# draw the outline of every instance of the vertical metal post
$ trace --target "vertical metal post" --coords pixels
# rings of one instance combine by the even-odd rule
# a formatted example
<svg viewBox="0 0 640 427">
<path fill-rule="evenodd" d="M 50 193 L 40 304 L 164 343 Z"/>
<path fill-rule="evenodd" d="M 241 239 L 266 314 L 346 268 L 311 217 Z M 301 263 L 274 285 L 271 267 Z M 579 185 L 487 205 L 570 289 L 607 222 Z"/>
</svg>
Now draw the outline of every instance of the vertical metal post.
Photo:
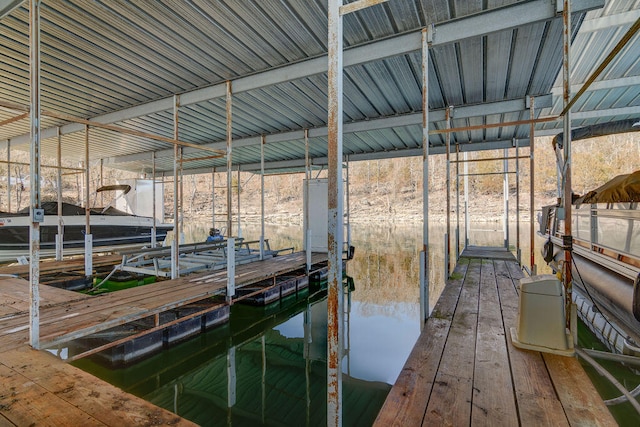
<svg viewBox="0 0 640 427">
<path fill-rule="evenodd" d="M 232 85 L 231 81 L 227 81 L 226 84 L 226 147 L 227 167 L 227 235 L 232 237 L 232 197 L 231 193 L 232 181 L 231 169 L 232 165 Z"/>
<path fill-rule="evenodd" d="M 516 187 L 516 252 L 518 264 L 522 266 L 521 258 L 520 235 L 520 180 L 519 157 L 519 143 L 517 138 L 514 138 L 516 156 L 515 163 L 515 171 L 516 177 L 515 181 Z"/>
<path fill-rule="evenodd" d="M 421 330 L 430 314 L 429 295 L 429 284 L 430 280 L 429 259 L 429 157 L 429 122 L 428 118 L 429 112 L 428 99 L 429 39 L 429 29 L 422 29 L 422 64 L 421 68 L 422 74 L 422 146 L 423 150 L 422 169 L 422 173 L 423 189 L 422 193 L 423 201 L 423 248 L 420 254 L 420 308 Z"/>
<path fill-rule="evenodd" d="M 450 275 L 450 242 L 451 220 L 450 216 L 451 206 L 451 193 L 450 188 L 451 184 L 450 175 L 450 154 L 451 132 L 447 132 L 446 135 L 446 211 L 446 230 L 444 246 L 445 244 L 445 277 L 448 279 Z M 448 107 L 445 111 L 446 128 L 448 131 L 451 127 L 451 117 L 452 107 Z"/>
<path fill-rule="evenodd" d="M 530 160 L 529 164 L 530 168 L 530 233 L 530 261 L 531 271 L 534 276 L 537 272 L 535 261 L 535 234 L 534 225 L 535 203 L 534 191 L 535 189 L 535 165 L 534 161 L 535 137 L 535 125 L 533 121 L 535 118 L 535 99 L 532 95 L 530 98 L 530 119 L 531 119 L 529 136 L 530 142 Z"/>
<path fill-rule="evenodd" d="M 7 211 L 11 213 L 11 186 L 12 188 L 11 181 L 11 141 L 9 138 L 7 141 L 7 198 Z"/>
<path fill-rule="evenodd" d="M 565 305 L 566 327 L 571 330 L 572 280 L 572 209 L 571 150 L 571 114 L 570 110 L 565 113 L 563 124 L 564 166 L 564 189 L 563 193 L 564 203 L 564 234 L 563 238 L 564 254 L 564 267 L 563 282 L 565 289 Z M 571 32 L 571 17 L 570 0 L 564 0 L 563 5 L 563 108 L 566 108 L 570 100 L 570 54 Z"/>
<path fill-rule="evenodd" d="M 456 252 L 456 260 L 458 260 L 460 255 L 460 197 L 459 166 L 459 145 L 460 144 L 456 143 L 456 197 Z"/>
<path fill-rule="evenodd" d="M 265 207 L 264 184 L 264 151 L 266 140 L 265 135 L 262 135 L 261 140 L 261 224 L 260 247 L 260 259 L 263 260 L 264 259 L 265 233 Z"/>
<path fill-rule="evenodd" d="M 103 172 L 104 160 L 105 159 L 100 159 L 100 182 L 99 186 L 101 187 L 104 186 Z M 104 207 L 104 192 L 101 192 L 101 206 Z"/>
<path fill-rule="evenodd" d="M 509 193 L 508 170 L 508 150 L 504 148 L 503 154 L 504 158 L 503 163 L 504 168 L 503 177 L 503 186 L 504 208 L 504 225 L 503 229 L 504 235 L 504 246 L 507 250 L 509 247 Z"/>
<path fill-rule="evenodd" d="M 350 182 L 349 167 L 350 169 L 349 157 L 350 156 L 346 155 L 346 173 L 345 171 L 346 177 L 345 200 L 346 206 L 345 210 L 346 226 L 346 237 L 347 247 L 351 246 L 351 239 L 350 216 Z"/>
<path fill-rule="evenodd" d="M 41 125 L 40 78 L 40 0 L 30 0 L 29 6 L 30 52 L 30 134 L 31 141 L 30 154 L 31 161 L 30 170 L 30 193 L 31 213 L 30 236 L 30 307 L 29 311 L 30 323 L 29 333 L 31 346 L 39 350 L 39 289 L 40 237 L 40 223 L 35 216 L 36 209 L 40 210 L 40 159 Z"/>
<path fill-rule="evenodd" d="M 465 195 L 464 199 L 465 219 L 465 244 L 464 242 L 465 249 L 469 244 L 469 232 L 470 226 L 469 203 L 469 190 L 468 173 L 469 175 L 468 166 L 468 154 L 465 150 L 463 158 L 464 160 L 463 172 L 464 174 L 464 191 Z"/>
<path fill-rule="evenodd" d="M 179 218 L 179 239 L 181 244 L 185 244 L 184 227 L 184 173 L 183 175 L 184 167 L 184 149 L 181 145 L 179 148 L 179 159 L 178 163 L 179 167 L 178 174 L 179 172 Z"/>
<path fill-rule="evenodd" d="M 157 211 L 156 206 L 157 202 L 156 181 L 156 153 L 154 150 L 152 153 L 152 208 L 153 224 L 151 232 L 151 247 L 154 248 L 157 246 Z"/>
<path fill-rule="evenodd" d="M 342 395 L 341 354 L 341 319 L 343 312 L 341 305 L 342 257 L 343 227 L 342 131 L 343 111 L 342 107 L 343 81 L 343 42 L 342 19 L 340 12 L 341 0 L 329 0 L 328 5 L 328 251 L 328 350 L 327 365 L 327 426 L 342 426 Z"/>
<path fill-rule="evenodd" d="M 237 234 L 238 238 L 242 238 L 241 219 L 241 203 L 240 199 L 241 195 L 241 181 L 240 170 L 240 166 L 238 163 L 237 176 Z"/>
<path fill-rule="evenodd" d="M 310 204 L 309 193 L 311 174 L 309 151 L 309 136 L 308 129 L 305 129 L 304 133 L 305 143 L 305 216 L 305 243 L 306 265 L 306 273 L 309 274 L 311 267 L 311 242 L 310 213 Z"/>
<path fill-rule="evenodd" d="M 171 275 L 172 279 L 180 278 L 179 263 L 179 245 L 181 229 L 180 228 L 180 220 L 179 216 L 181 210 L 179 204 L 181 196 L 178 191 L 180 187 L 178 182 L 179 178 L 178 172 L 180 155 L 181 151 L 179 146 L 175 143 L 174 148 L 173 181 L 174 193 L 173 209 L 174 211 L 174 231 L 171 254 Z M 180 100 L 179 95 L 174 95 L 173 104 L 173 113 L 174 139 L 179 139 L 179 112 Z"/>
<path fill-rule="evenodd" d="M 231 303 L 233 298 L 235 295 L 235 238 L 229 236 L 227 239 L 227 278 L 226 301 L 227 303 Z"/>
<path fill-rule="evenodd" d="M 64 225 L 62 217 L 63 213 L 62 204 L 62 150 L 61 145 L 62 143 L 61 130 L 59 126 L 56 130 L 57 136 L 57 167 L 58 165 L 57 174 L 57 221 L 56 248 L 56 261 L 62 261 L 64 254 Z"/>
<path fill-rule="evenodd" d="M 84 186 L 85 212 L 85 276 L 90 277 L 93 271 L 92 262 L 92 245 L 93 247 L 90 220 L 90 174 L 89 151 L 89 126 L 85 124 L 85 182 Z"/>
<path fill-rule="evenodd" d="M 211 205 L 212 213 L 212 228 L 215 228 L 216 224 L 216 220 L 215 215 L 216 217 L 215 206 L 215 175 L 216 171 L 215 168 L 212 168 L 211 176 L 212 194 L 212 207 Z"/>
</svg>

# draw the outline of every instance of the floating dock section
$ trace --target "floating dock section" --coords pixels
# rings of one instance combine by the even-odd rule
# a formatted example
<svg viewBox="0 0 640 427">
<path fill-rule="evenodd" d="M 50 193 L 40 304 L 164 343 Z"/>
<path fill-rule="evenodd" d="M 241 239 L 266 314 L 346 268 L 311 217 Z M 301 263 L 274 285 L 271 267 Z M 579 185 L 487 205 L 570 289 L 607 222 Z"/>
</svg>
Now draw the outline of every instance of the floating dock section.
<svg viewBox="0 0 640 427">
<path fill-rule="evenodd" d="M 517 426 L 562 425 L 581 426 L 586 425 L 613 426 L 617 424 L 576 358 L 517 349 L 511 343 L 509 329 L 516 326 L 518 313 L 518 280 L 524 276 L 512 254 L 505 249 L 472 247 L 465 249 L 454 271 L 396 382 L 389 394 L 376 420 L 376 426 L 491 425 Z"/>
<path fill-rule="evenodd" d="M 224 297 L 227 280 L 225 269 L 159 282 L 111 293 L 92 296 L 44 285 L 40 287 L 40 343 L 49 352 L 32 350 L 28 345 L 29 309 L 29 283 L 20 277 L 0 277 L 0 380 L 3 386 L 0 392 L 0 425 L 194 425 L 177 416 L 117 389 L 66 363 L 62 359 L 72 360 L 68 343 L 93 341 L 83 355 L 108 350 L 115 362 L 122 362 L 155 345 L 160 347 L 179 341 L 225 321 L 229 315 L 229 304 Z M 304 280 L 295 274 L 306 266 L 306 254 L 299 252 L 239 266 L 235 270 L 236 289 L 249 292 L 238 292 L 232 303 L 273 290 L 281 297 L 308 286 L 308 275 Z M 311 274 L 326 268 L 327 254 L 313 253 Z M 138 334 L 125 330 L 139 323 L 149 323 Z M 104 345 L 97 343 L 101 336 L 110 336 Z M 52 263 L 46 267 L 52 270 L 59 269 Z M 123 338 L 113 340 L 120 331 Z"/>
</svg>

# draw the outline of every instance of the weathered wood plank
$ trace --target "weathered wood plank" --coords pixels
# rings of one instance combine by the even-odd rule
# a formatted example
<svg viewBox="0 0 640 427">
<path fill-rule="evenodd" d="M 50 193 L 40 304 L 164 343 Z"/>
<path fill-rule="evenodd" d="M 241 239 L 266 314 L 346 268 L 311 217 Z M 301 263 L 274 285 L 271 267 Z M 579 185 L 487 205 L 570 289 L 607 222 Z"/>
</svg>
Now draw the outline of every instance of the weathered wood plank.
<svg viewBox="0 0 640 427">
<path fill-rule="evenodd" d="M 506 426 L 517 425 L 518 421 L 512 380 L 507 351 L 505 331 L 503 327 L 500 304 L 498 298 L 495 272 L 493 262 L 484 260 L 482 264 L 478 324 L 473 382 L 473 399 L 471 424 L 475 426 L 485 426 L 502 425 Z"/>
<path fill-rule="evenodd" d="M 456 268 L 457 275 L 460 279 L 451 281 L 447 284 L 411 353 L 381 409 L 375 422 L 374 426 L 409 426 L 418 425 L 422 422 L 430 394 L 444 348 L 445 343 L 458 300 L 463 279 L 466 275 L 467 263 L 462 261 Z"/>
<path fill-rule="evenodd" d="M 464 425 L 469 423 L 471 412 L 472 389 L 478 309 L 479 284 L 481 271 L 481 262 L 476 259 L 471 259 L 465 276 L 460 295 L 438 371 L 422 425 L 426 426 L 439 425 Z"/>
<path fill-rule="evenodd" d="M 45 352 L 39 352 L 26 347 L 16 351 L 0 353 L 0 362 L 5 370 L 10 369 L 13 376 L 19 376 L 44 391 L 38 396 L 30 396 L 30 405 L 46 405 L 48 412 L 60 414 L 64 419 L 56 425 L 163 425 L 190 426 L 194 424 L 174 414 L 127 393 L 80 370 L 59 360 Z M 86 419 L 76 421 L 67 417 L 75 412 L 81 413 Z M 20 408 L 21 412 L 29 416 L 38 416 L 31 412 L 29 408 Z M 34 417 L 19 425 L 30 425 L 38 418 Z M 43 422 L 45 426 L 57 423 Z M 6 372 L 2 372 L 2 377 L 4 380 Z M 67 408 L 71 408 L 67 414 Z"/>
<path fill-rule="evenodd" d="M 85 266 L 83 257 L 68 259 L 60 261 L 56 261 L 52 259 L 42 260 L 39 266 L 41 275 L 63 272 L 74 271 L 84 271 Z M 93 268 L 102 267 L 119 264 L 123 258 L 118 255 L 93 255 Z M 26 265 L 18 265 L 0 266 L 0 273 L 5 274 L 17 275 L 24 278 L 28 277 L 30 268 L 28 264 Z"/>
<path fill-rule="evenodd" d="M 524 426 L 554 426 L 569 425 L 561 403 L 558 399 L 544 361 L 540 353 L 531 351 L 518 349 L 513 346 L 511 339 L 506 339 L 517 404 L 520 424 Z M 505 331 L 517 326 L 518 297 L 511 274 L 518 274 L 509 266 L 510 262 L 495 261 L 496 279 L 503 316 Z"/>
<path fill-rule="evenodd" d="M 543 356 L 555 387 L 570 424 L 574 426 L 583 426 L 587 425 L 598 426 L 617 426 L 617 423 L 603 402 L 593 384 L 580 364 L 576 357 L 565 357 L 547 353 Z"/>
<path fill-rule="evenodd" d="M 13 423 L 6 418 L 0 411 L 0 427 L 13 427 L 17 425 Z"/>
<path fill-rule="evenodd" d="M 105 425 L 67 402 L 61 401 L 52 393 L 29 378 L 0 364 L 0 378 L 2 378 L 2 390 L 0 394 L 0 413 L 14 424 L 23 426 L 36 425 L 65 425 L 100 426 Z"/>
</svg>

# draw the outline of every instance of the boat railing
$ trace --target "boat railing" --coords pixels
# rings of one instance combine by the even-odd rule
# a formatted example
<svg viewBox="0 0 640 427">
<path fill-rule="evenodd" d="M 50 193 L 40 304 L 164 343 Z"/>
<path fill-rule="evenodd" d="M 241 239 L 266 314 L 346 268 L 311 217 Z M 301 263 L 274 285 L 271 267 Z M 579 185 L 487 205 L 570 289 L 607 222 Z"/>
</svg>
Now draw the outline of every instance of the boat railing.
<svg viewBox="0 0 640 427">
<path fill-rule="evenodd" d="M 637 203 L 617 203 L 615 204 L 604 204 L 582 205 L 573 209 L 572 222 L 574 249 L 584 255 L 592 254 L 595 260 L 601 263 L 606 259 L 608 264 L 612 262 L 631 267 L 633 271 L 640 269 L 640 212 L 637 208 Z M 549 225 L 548 229 L 553 231 L 550 235 L 557 239 L 562 239 L 564 228 L 562 215 L 554 211 L 547 213 L 547 218 L 543 218 Z"/>
</svg>

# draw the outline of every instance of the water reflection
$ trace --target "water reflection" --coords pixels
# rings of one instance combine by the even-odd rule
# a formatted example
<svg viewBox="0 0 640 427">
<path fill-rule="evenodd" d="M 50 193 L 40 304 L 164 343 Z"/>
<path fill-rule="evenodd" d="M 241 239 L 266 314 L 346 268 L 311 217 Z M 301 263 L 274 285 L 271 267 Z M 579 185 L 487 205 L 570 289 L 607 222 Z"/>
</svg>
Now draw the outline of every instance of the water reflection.
<svg viewBox="0 0 640 427">
<path fill-rule="evenodd" d="M 326 425 L 326 292 L 318 292 L 311 295 L 307 291 L 264 308 L 236 304 L 232 308 L 231 324 L 211 331 L 128 368 L 112 370 L 88 360 L 75 362 L 81 367 L 157 405 L 172 411 L 201 425 L 245 425 L 268 424 L 295 425 Z M 371 424 L 391 386 L 381 380 L 390 376 L 379 374 L 380 365 L 367 366 L 363 357 L 361 339 L 345 342 L 343 389 L 344 415 L 345 425 Z M 379 326 L 379 322 L 364 322 L 356 328 L 369 330 Z M 370 373 L 377 373 L 378 379 L 372 379 Z M 355 352 L 357 362 L 352 360 Z"/>
<path fill-rule="evenodd" d="M 233 306 L 229 324 L 201 335 L 127 368 L 117 369 L 102 366 L 90 360 L 77 361 L 77 365 L 126 390 L 202 425 L 245 425 L 268 424 L 297 425 L 326 425 L 326 292 L 304 292 L 263 308 L 237 304 Z M 370 425 L 401 370 L 419 334 L 419 252 L 422 248 L 422 226 L 377 226 L 368 224 L 352 226 L 353 244 L 356 248 L 354 259 L 348 263 L 347 272 L 353 278 L 355 290 L 345 296 L 343 378 L 343 425 Z M 436 224 L 431 227 L 430 275 L 430 305 L 434 306 L 444 285 L 443 267 L 444 225 Z M 302 248 L 301 226 L 270 225 L 266 233 L 272 248 L 287 247 Z M 211 224 L 196 224 L 186 226 L 186 243 L 204 241 Z M 260 225 L 244 225 L 243 238 L 256 241 L 260 234 Z"/>
</svg>

